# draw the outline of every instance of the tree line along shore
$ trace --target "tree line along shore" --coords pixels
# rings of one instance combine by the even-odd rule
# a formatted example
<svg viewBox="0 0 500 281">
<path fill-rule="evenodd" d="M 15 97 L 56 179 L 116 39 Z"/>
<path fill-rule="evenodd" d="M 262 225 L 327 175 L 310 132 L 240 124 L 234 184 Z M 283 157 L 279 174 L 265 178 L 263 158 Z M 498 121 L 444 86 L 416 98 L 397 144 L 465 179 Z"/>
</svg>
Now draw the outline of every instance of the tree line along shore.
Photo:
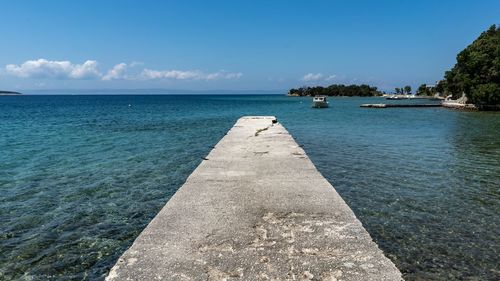
<svg viewBox="0 0 500 281">
<path fill-rule="evenodd" d="M 365 84 L 361 85 L 350 85 L 334 84 L 327 87 L 318 86 L 312 87 L 302 87 L 295 89 L 290 89 L 288 93 L 289 96 L 313 96 L 317 95 L 334 96 L 381 96 L 383 93 L 377 90 L 377 87 L 373 87 Z"/>
<path fill-rule="evenodd" d="M 456 64 L 449 70 L 444 73 L 444 78 L 433 85 L 421 84 L 416 91 L 415 96 L 423 96 L 446 97 L 450 104 L 463 104 L 465 108 L 487 109 L 500 110 L 500 26 L 492 25 L 489 29 L 481 33 L 479 37 L 457 55 Z M 320 86 L 293 88 L 288 91 L 288 96 L 312 96 L 316 95 L 337 96 L 380 96 L 386 93 L 380 91 L 375 87 L 368 85 L 349 85 L 336 84 L 325 87 Z M 412 91 L 410 86 L 405 86 L 400 88 L 395 88 L 395 94 L 400 95 L 411 95 Z"/>
</svg>

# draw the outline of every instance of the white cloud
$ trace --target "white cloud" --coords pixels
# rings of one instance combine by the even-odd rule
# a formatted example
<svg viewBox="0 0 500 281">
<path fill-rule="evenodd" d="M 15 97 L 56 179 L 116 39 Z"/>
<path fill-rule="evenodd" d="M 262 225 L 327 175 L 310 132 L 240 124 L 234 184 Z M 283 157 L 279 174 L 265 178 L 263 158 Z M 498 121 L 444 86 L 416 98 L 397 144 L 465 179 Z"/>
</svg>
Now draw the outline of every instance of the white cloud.
<svg viewBox="0 0 500 281">
<path fill-rule="evenodd" d="M 233 79 L 239 79 L 242 75 L 242 73 L 233 73 L 222 71 L 211 73 L 205 73 L 201 71 L 197 70 L 190 70 L 186 71 L 176 70 L 170 70 L 162 71 L 147 69 L 147 68 L 142 71 L 141 76 L 144 79 L 163 79 L 186 80 L 206 80 Z"/>
<path fill-rule="evenodd" d="M 110 80 L 123 79 L 127 79 L 128 77 L 126 73 L 128 67 L 126 63 L 120 63 L 116 65 L 106 73 L 107 74 L 102 77 L 102 80 L 106 80 L 106 81 Z"/>
<path fill-rule="evenodd" d="M 226 79 L 239 79 L 242 75 L 242 73 L 229 73 L 221 71 L 222 72 L 218 72 L 207 74 L 205 76 L 205 80 L 209 80 Z M 203 75 L 202 76 L 203 78 Z"/>
<path fill-rule="evenodd" d="M 130 63 L 130 67 L 141 66 L 145 64 L 142 62 L 137 61 L 133 61 Z"/>
<path fill-rule="evenodd" d="M 222 70 L 217 72 L 208 73 L 198 70 L 189 70 L 185 71 L 177 70 L 164 70 L 162 71 L 145 68 L 141 71 L 136 68 L 144 63 L 141 62 L 123 63 L 116 64 L 104 74 L 99 71 L 97 61 L 93 60 L 88 60 L 81 64 L 75 64 L 69 61 L 55 61 L 44 59 L 29 60 L 19 65 L 13 64 L 9 64 L 5 66 L 6 73 L 21 78 L 37 78 L 60 79 L 100 79 L 105 81 L 116 80 L 145 80 L 162 79 L 185 80 L 203 80 L 207 81 L 214 80 L 220 80 L 239 79 L 243 74 L 238 72 L 235 73 Z"/>
<path fill-rule="evenodd" d="M 39 59 L 37 60 L 28 60 L 20 65 L 12 64 L 6 65 L 5 69 L 7 73 L 18 77 L 27 78 L 46 78 L 69 79 L 89 79 L 102 77 L 102 75 L 97 68 L 97 61 L 93 60 L 88 60 L 81 64 L 74 64 L 69 61 L 52 61 L 44 59 Z"/>
<path fill-rule="evenodd" d="M 326 81 L 331 81 L 335 79 L 336 77 L 337 79 L 337 75 L 330 75 L 326 77 L 325 80 Z"/>
<path fill-rule="evenodd" d="M 319 73 L 309 73 L 305 75 L 302 78 L 303 81 L 315 81 L 319 80 L 323 78 L 323 74 Z"/>
<path fill-rule="evenodd" d="M 161 71 L 148 69 L 144 69 L 142 73 L 142 77 L 146 79 L 173 79 L 180 80 L 193 79 L 197 79 L 201 76 L 201 72 L 197 71 L 181 71 L 175 70 Z"/>
</svg>

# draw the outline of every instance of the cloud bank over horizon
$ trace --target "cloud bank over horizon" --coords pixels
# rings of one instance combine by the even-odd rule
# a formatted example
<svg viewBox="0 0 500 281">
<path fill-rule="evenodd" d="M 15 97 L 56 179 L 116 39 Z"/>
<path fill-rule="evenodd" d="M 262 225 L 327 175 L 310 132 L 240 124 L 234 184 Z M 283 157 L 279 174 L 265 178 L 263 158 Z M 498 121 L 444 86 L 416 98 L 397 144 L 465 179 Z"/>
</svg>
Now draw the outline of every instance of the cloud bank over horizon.
<svg viewBox="0 0 500 281">
<path fill-rule="evenodd" d="M 122 62 L 109 67 L 104 67 L 96 60 L 89 59 L 79 63 L 75 63 L 69 60 L 51 60 L 43 58 L 25 61 L 20 64 L 7 64 L 4 68 L 0 68 L 0 77 L 11 77 L 25 80 L 36 88 L 61 87 L 58 85 L 65 85 L 65 87 L 80 87 L 84 88 L 97 83 L 101 83 L 98 87 L 145 87 L 175 87 L 186 88 L 186 85 L 195 85 L 191 87 L 201 89 L 219 87 L 234 87 L 238 88 L 240 84 L 249 89 L 255 82 L 255 77 L 246 76 L 244 80 L 240 80 L 243 76 L 243 72 L 232 72 L 221 69 L 217 71 L 208 71 L 197 69 L 190 69 L 184 70 L 180 69 L 148 68 L 144 62 L 133 61 L 128 63 Z M 319 72 L 310 72 L 298 77 L 279 80 L 282 88 L 297 87 L 302 83 L 310 86 L 325 85 L 333 83 L 339 83 L 350 84 L 362 82 L 372 84 L 370 80 L 353 78 L 342 74 L 331 74 Z M 220 81 L 220 84 L 213 81 Z M 18 85 L 23 85 L 24 81 Z"/>
<path fill-rule="evenodd" d="M 199 70 L 156 70 L 145 68 L 141 71 L 133 70 L 142 63 L 133 62 L 129 64 L 123 62 L 115 65 L 105 73 L 101 72 L 98 67 L 98 62 L 95 60 L 87 60 L 81 64 L 77 64 L 67 60 L 59 61 L 40 58 L 36 60 L 28 60 L 21 64 L 7 64 L 5 67 L 5 74 L 19 78 L 49 79 L 88 80 L 100 80 L 104 81 L 119 80 L 199 80 L 206 81 L 239 79 L 244 75 L 240 72 L 228 72 L 224 70 L 213 72 L 206 72 Z"/>
</svg>

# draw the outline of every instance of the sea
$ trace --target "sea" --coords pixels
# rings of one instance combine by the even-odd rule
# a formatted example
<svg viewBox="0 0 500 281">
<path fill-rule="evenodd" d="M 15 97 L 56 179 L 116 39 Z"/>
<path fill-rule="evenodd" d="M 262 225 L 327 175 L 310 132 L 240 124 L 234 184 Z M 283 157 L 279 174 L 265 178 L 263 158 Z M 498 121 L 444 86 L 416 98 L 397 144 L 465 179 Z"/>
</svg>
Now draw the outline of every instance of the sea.
<svg viewBox="0 0 500 281">
<path fill-rule="evenodd" d="M 401 271 L 406 280 L 500 280 L 500 114 L 496 112 L 471 112 L 437 108 L 390 108 L 382 109 L 360 108 L 359 104 L 391 102 L 401 103 L 422 101 L 389 101 L 376 97 L 338 97 L 329 99 L 330 107 L 325 109 L 311 109 L 311 98 L 286 96 L 278 92 L 274 94 L 231 93 L 165 94 L 151 93 L 145 90 L 122 95 L 121 91 L 72 95 L 42 95 L 0 96 L 0 280 L 103 280 L 120 255 L 124 252 L 214 146 L 242 115 L 273 115 L 283 124 L 304 149 L 318 169 L 341 195 L 379 246 Z"/>
</svg>

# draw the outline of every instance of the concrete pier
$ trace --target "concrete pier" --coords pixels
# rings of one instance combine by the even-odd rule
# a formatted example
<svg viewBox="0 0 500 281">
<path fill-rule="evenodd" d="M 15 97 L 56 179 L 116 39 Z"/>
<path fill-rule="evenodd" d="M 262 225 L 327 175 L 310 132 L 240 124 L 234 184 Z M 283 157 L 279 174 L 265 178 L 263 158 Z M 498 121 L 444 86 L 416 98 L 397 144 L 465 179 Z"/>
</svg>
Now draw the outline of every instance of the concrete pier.
<svg viewBox="0 0 500 281">
<path fill-rule="evenodd" d="M 443 105 L 439 103 L 440 104 L 384 104 L 378 103 L 380 104 L 361 104 L 360 107 L 369 108 L 392 108 L 411 107 L 442 107 Z"/>
<path fill-rule="evenodd" d="M 121 257 L 109 273 L 107 280 L 337 280 L 401 280 L 401 274 L 392 262 L 382 253 L 350 209 L 330 184 L 316 169 L 305 153 L 281 124 L 277 123 L 274 117 L 242 117 L 201 163 L 182 186 Z"/>
</svg>

